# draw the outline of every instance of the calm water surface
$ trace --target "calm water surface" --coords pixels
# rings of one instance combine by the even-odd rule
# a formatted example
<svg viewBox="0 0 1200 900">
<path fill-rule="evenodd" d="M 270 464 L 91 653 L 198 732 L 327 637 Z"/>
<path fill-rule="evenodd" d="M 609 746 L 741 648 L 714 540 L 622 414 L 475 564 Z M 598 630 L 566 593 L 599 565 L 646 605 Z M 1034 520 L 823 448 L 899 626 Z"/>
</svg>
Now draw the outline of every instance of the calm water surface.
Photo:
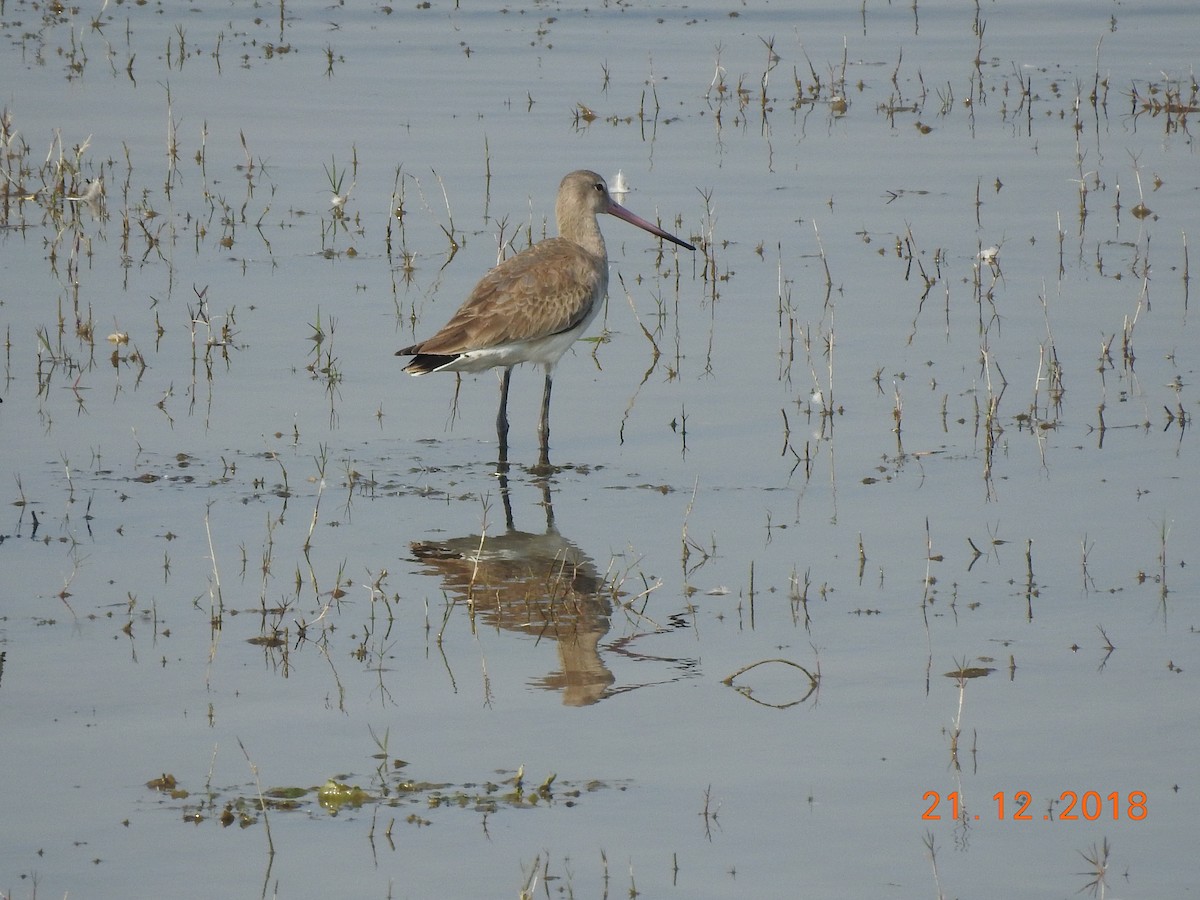
<svg viewBox="0 0 1200 900">
<path fill-rule="evenodd" d="M 831 4 L 796 12 L 780 3 L 469 7 L 421 6 L 0 5 L 4 192 L 0 198 L 0 477 L 8 518 L 0 523 L 1 896 L 630 896 L 1185 896 L 1191 887 L 1198 744 L 1196 364 L 1188 249 L 1198 227 L 1194 14 L 1188 3 Z M 699 245 L 682 254 L 615 220 L 603 222 L 612 270 L 608 309 L 556 372 L 550 479 L 532 475 L 540 372 L 517 370 L 511 407 L 513 471 L 496 474 L 494 377 L 408 379 L 393 351 L 437 329 L 495 260 L 553 232 L 553 195 L 561 175 L 583 165 L 629 182 L 625 205 Z"/>
</svg>

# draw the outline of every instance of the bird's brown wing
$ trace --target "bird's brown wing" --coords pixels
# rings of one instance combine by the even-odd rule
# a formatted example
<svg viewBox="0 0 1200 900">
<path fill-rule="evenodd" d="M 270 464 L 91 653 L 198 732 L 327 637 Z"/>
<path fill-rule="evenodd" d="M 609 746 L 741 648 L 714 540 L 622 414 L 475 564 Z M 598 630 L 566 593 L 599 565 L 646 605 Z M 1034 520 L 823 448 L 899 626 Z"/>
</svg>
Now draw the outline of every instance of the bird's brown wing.
<svg viewBox="0 0 1200 900">
<path fill-rule="evenodd" d="M 599 300 L 607 286 L 606 264 L 573 242 L 560 238 L 550 238 L 502 262 L 485 275 L 443 328 L 425 341 L 400 351 L 399 355 L 451 356 L 508 342 L 535 339 L 571 329 L 588 314 L 594 297 Z"/>
</svg>

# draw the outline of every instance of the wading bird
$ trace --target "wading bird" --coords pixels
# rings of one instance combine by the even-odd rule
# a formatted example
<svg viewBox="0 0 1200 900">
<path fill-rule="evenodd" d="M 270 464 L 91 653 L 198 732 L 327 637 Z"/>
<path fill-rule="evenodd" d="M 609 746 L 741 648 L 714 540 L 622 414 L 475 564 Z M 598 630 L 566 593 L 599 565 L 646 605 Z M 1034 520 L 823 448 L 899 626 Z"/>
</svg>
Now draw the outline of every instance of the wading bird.
<svg viewBox="0 0 1200 900">
<path fill-rule="evenodd" d="M 539 469 L 548 470 L 549 414 L 553 366 L 590 324 L 605 299 L 608 283 L 608 258 L 596 216 L 607 213 L 691 251 L 696 248 L 627 210 L 611 198 L 605 179 L 592 171 L 578 170 L 563 177 L 555 204 L 559 237 L 549 238 L 501 262 L 484 276 L 446 325 L 429 339 L 397 351 L 396 356 L 413 356 L 404 369 L 413 376 L 435 372 L 478 372 L 502 366 L 499 409 L 496 422 L 501 465 L 507 463 L 507 399 L 512 368 L 519 363 L 540 363 L 546 370 L 539 428 Z"/>
</svg>

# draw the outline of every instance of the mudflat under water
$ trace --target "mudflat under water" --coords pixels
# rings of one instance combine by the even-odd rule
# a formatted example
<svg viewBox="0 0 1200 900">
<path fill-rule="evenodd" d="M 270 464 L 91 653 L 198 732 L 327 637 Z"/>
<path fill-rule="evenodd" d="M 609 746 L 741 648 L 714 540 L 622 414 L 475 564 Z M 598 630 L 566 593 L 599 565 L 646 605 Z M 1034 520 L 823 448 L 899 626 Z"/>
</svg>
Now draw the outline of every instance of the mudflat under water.
<svg viewBox="0 0 1200 900">
<path fill-rule="evenodd" d="M 271 6 L 108 3 L 88 7 L 0 4 L 0 330 L 4 338 L 0 415 L 0 782 L 0 896 L 681 896 L 1181 896 L 1188 888 L 1200 738 L 1195 557 L 1200 517 L 1189 241 L 1197 226 L 1195 15 L 1189 4 L 776 4 Z M 494 377 L 404 376 L 394 351 L 437 330 L 491 264 L 554 231 L 553 194 L 563 173 L 583 166 L 627 183 L 624 205 L 698 245 L 694 255 L 609 219 L 610 302 L 556 371 L 550 477 L 534 472 L 540 372 L 514 373 L 509 472 L 497 471 Z"/>
</svg>

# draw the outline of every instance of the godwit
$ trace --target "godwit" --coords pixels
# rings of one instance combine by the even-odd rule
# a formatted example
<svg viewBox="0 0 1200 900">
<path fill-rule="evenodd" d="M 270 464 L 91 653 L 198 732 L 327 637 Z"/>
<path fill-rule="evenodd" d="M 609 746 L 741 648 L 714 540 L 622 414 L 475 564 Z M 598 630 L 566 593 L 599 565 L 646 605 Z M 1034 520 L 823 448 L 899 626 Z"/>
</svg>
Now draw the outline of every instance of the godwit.
<svg viewBox="0 0 1200 900">
<path fill-rule="evenodd" d="M 583 169 L 564 176 L 555 202 L 559 236 L 543 241 L 501 262 L 484 276 L 446 325 L 429 339 L 397 351 L 397 356 L 413 356 L 404 369 L 414 376 L 438 371 L 477 372 L 502 366 L 497 430 L 501 464 L 506 463 L 508 425 L 506 409 L 512 367 L 524 362 L 541 363 L 546 371 L 539 428 L 539 468 L 548 469 L 549 412 L 553 367 L 570 345 L 583 333 L 598 312 L 607 292 L 609 260 L 596 216 L 605 212 L 694 252 L 695 247 L 632 213 L 613 200 L 602 176 Z"/>
</svg>

